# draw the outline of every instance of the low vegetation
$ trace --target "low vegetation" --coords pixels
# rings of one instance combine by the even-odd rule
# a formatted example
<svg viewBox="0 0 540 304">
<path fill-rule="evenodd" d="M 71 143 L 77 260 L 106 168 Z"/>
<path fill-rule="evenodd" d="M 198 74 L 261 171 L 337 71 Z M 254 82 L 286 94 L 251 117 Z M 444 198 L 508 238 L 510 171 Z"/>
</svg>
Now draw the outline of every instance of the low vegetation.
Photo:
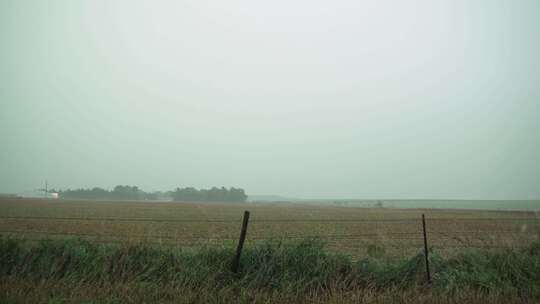
<svg viewBox="0 0 540 304">
<path fill-rule="evenodd" d="M 313 239 L 296 242 L 262 242 L 246 248 L 242 255 L 240 273 L 231 273 L 230 264 L 233 253 L 233 247 L 203 247 L 196 250 L 140 244 L 134 245 L 107 245 L 93 243 L 77 239 L 57 241 L 45 240 L 35 243 L 18 239 L 2 238 L 0 242 L 0 266 L 1 296 L 5 301 L 18 302 L 45 302 L 52 297 L 59 301 L 78 301 L 76 293 L 66 293 L 70 286 L 75 289 L 85 285 L 87 289 L 102 289 L 108 286 L 124 286 L 117 290 L 95 294 L 92 300 L 107 302 L 129 302 L 129 295 L 121 292 L 138 288 L 154 291 L 154 302 L 171 302 L 183 298 L 182 294 L 205 294 L 208 301 L 220 302 L 226 300 L 243 299 L 249 301 L 259 297 L 277 297 L 282 300 L 309 299 L 316 295 L 319 300 L 348 295 L 354 298 L 353 294 L 370 293 L 374 298 L 388 296 L 389 290 L 404 297 L 415 294 L 427 297 L 463 299 L 463 292 L 473 298 L 483 295 L 485 299 L 505 301 L 512 299 L 540 300 L 540 244 L 536 243 L 526 248 L 493 252 L 469 250 L 447 260 L 433 251 L 430 259 L 433 271 L 433 280 L 430 286 L 426 281 L 422 254 L 400 259 L 385 259 L 368 257 L 354 261 L 342 254 L 326 252 L 320 240 Z M 30 285 L 47 286 L 44 282 L 56 286 L 48 293 L 24 294 L 23 290 Z M 139 295 L 143 298 L 131 298 L 134 302 L 143 301 L 144 295 Z M 211 294 L 227 296 L 212 298 Z M 99 298 L 108 294 L 108 299 Z"/>
</svg>

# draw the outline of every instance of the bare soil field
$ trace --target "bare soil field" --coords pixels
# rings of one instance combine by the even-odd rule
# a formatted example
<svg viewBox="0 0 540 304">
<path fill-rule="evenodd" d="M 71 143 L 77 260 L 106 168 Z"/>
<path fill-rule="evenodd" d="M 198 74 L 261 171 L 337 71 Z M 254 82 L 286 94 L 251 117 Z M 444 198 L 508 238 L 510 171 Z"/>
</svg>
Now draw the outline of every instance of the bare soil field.
<svg viewBox="0 0 540 304">
<path fill-rule="evenodd" d="M 535 212 L 434 209 L 363 208 L 297 204 L 241 203 L 203 203 L 120 201 L 102 201 L 27 199 L 0 198 L 0 235 L 34 240 L 47 239 L 80 238 L 105 243 L 153 243 L 177 245 L 188 247 L 232 245 L 237 242 L 243 211 L 249 210 L 251 215 L 247 237 L 246 247 L 264 240 L 282 240 L 312 238 L 321 238 L 326 244 L 326 249 L 347 254 L 356 259 L 376 251 L 378 255 L 393 256 L 408 256 L 419 252 L 423 246 L 422 237 L 421 214 L 426 215 L 429 246 L 443 255 L 450 255 L 465 248 L 481 248 L 494 249 L 524 247 L 540 238 L 540 219 Z"/>
</svg>

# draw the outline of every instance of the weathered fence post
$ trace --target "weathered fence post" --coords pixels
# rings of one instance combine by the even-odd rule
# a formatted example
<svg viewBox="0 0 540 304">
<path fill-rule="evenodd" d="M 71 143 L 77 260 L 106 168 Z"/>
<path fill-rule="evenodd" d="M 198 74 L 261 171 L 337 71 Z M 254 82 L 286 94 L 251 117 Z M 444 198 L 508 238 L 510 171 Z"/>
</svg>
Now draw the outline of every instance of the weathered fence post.
<svg viewBox="0 0 540 304">
<path fill-rule="evenodd" d="M 237 273 L 238 271 L 240 258 L 247 231 L 247 228 L 250 214 L 248 210 L 244 211 L 243 221 L 241 230 L 240 237 L 235 256 L 233 260 L 232 266 L 231 268 L 232 272 Z"/>
<path fill-rule="evenodd" d="M 427 280 L 428 284 L 431 284 L 431 277 L 429 265 L 428 250 L 427 235 L 426 230 L 426 226 L 425 217 L 423 213 L 422 216 L 422 223 L 423 231 L 424 249 L 424 253 L 426 269 Z"/>
</svg>

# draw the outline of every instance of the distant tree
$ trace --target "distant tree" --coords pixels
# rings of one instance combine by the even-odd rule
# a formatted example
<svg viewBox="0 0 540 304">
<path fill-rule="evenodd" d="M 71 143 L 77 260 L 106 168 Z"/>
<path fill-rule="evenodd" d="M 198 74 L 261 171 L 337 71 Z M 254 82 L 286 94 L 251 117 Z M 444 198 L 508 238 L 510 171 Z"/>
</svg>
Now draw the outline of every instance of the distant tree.
<svg viewBox="0 0 540 304">
<path fill-rule="evenodd" d="M 243 189 L 232 188 L 228 189 L 224 187 L 219 188 L 213 187 L 210 189 L 202 189 L 198 190 L 192 187 L 187 187 L 185 188 L 176 188 L 176 190 L 171 193 L 173 200 L 178 201 L 187 201 L 196 202 L 200 201 L 213 202 L 244 202 L 248 199 Z"/>
<path fill-rule="evenodd" d="M 113 199 L 128 200 L 137 200 L 144 199 L 145 196 L 143 191 L 139 190 L 137 186 L 119 185 L 117 185 L 113 190 L 111 194 Z"/>
</svg>

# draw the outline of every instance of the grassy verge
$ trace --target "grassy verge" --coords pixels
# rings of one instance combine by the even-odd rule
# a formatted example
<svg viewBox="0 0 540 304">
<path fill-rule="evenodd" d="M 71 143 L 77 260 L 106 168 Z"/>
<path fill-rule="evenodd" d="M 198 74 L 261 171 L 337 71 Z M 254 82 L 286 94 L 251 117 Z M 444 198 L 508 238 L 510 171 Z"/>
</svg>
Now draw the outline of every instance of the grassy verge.
<svg viewBox="0 0 540 304">
<path fill-rule="evenodd" d="M 33 302 L 37 303 L 92 302 L 102 303 L 175 302 L 218 302 L 264 302 L 268 300 L 276 302 L 345 302 L 364 303 L 377 302 L 446 303 L 471 301 L 475 303 L 481 302 L 502 303 L 540 300 L 540 245 L 536 244 L 521 250 L 508 250 L 497 252 L 466 251 L 450 259 L 444 259 L 435 252 L 431 253 L 433 284 L 426 287 L 422 255 L 401 259 L 368 258 L 353 262 L 348 256 L 325 252 L 322 243 L 316 240 L 309 240 L 293 243 L 262 243 L 246 248 L 242 256 L 240 273 L 234 274 L 229 270 L 233 248 L 201 248 L 197 250 L 141 245 L 120 246 L 97 244 L 80 240 L 30 242 L 13 239 L 0 239 L 0 296 L 3 302 L 23 303 Z"/>
</svg>

